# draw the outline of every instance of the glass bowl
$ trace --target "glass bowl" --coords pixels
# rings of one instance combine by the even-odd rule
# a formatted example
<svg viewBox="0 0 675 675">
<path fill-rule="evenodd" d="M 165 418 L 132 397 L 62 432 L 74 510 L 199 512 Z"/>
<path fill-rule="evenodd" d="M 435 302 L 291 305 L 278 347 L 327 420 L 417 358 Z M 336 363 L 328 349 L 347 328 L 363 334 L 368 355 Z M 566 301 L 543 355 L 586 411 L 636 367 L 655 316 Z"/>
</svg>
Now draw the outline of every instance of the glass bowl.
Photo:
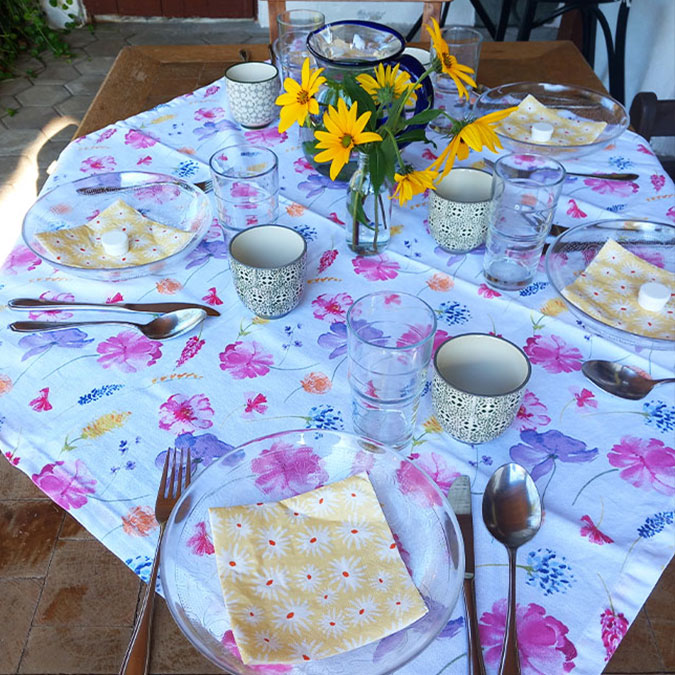
<svg viewBox="0 0 675 675">
<path fill-rule="evenodd" d="M 675 341 L 644 336 L 611 326 L 591 316 L 561 294 L 564 288 L 575 281 L 579 274 L 585 270 L 602 247 L 611 238 L 635 255 L 670 272 L 675 273 L 675 225 L 655 222 L 619 219 L 580 224 L 561 233 L 550 246 L 545 259 L 546 271 L 550 282 L 566 303 L 573 314 L 590 330 L 608 339 L 626 345 L 659 350 L 675 348 Z"/>
<path fill-rule="evenodd" d="M 213 220 L 209 199 L 202 190 L 180 179 L 167 175 L 145 172 L 125 171 L 92 175 L 73 182 L 61 184 L 41 196 L 28 211 L 23 222 L 22 235 L 27 246 L 38 256 L 49 264 L 77 276 L 104 281 L 119 281 L 147 275 L 164 273 L 182 261 L 199 244 Z M 171 255 L 149 263 L 124 267 L 92 267 L 82 268 L 61 263 L 40 243 L 37 234 L 82 226 L 119 198 L 151 220 L 192 234 L 186 245 Z"/>
<path fill-rule="evenodd" d="M 412 462 L 385 446 L 342 432 L 308 429 L 278 433 L 245 443 L 205 468 L 179 500 L 166 525 L 160 560 L 161 583 L 172 616 L 184 634 L 201 653 L 227 672 L 239 675 L 254 675 L 261 672 L 294 674 L 375 675 L 392 672 L 419 654 L 444 628 L 456 604 L 464 576 L 464 550 L 457 520 L 447 500 L 436 484 Z M 362 472 L 367 471 L 391 530 L 398 539 L 399 550 L 429 610 L 425 616 L 394 635 L 322 660 L 282 666 L 246 666 L 232 652 L 230 624 L 219 581 L 215 558 L 194 545 L 195 536 L 209 527 L 208 508 L 280 500 Z M 265 452 L 266 466 L 280 466 L 278 475 L 256 474 L 251 462 Z M 308 450 L 315 456 L 307 461 Z M 294 455 L 305 460 L 293 462 Z"/>
<path fill-rule="evenodd" d="M 583 119 L 599 122 L 606 122 L 606 126 L 597 139 L 591 143 L 575 145 L 552 145 L 523 141 L 507 135 L 498 128 L 496 132 L 504 148 L 520 154 L 543 154 L 560 160 L 580 157 L 605 147 L 619 136 L 628 127 L 629 119 L 624 107 L 608 95 L 582 87 L 550 83 L 518 82 L 499 86 L 485 91 L 476 101 L 473 108 L 476 115 L 483 115 L 517 105 L 530 94 L 546 107 L 570 113 L 570 118 Z"/>
</svg>

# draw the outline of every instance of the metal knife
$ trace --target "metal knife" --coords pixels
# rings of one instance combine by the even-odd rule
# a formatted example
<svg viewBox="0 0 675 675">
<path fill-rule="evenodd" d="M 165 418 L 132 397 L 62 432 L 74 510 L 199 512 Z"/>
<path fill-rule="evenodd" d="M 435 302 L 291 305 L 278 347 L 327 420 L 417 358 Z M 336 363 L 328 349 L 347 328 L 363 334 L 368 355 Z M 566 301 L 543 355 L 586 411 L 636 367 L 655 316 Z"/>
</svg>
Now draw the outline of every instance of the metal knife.
<svg viewBox="0 0 675 675">
<path fill-rule="evenodd" d="M 473 527 L 471 505 L 470 478 L 465 475 L 460 475 L 454 481 L 448 493 L 448 498 L 457 518 L 463 538 L 465 554 L 465 578 L 463 584 L 463 593 L 465 609 L 468 649 L 469 675 L 485 675 L 485 670 L 479 636 L 474 577 L 475 569 Z"/>
<path fill-rule="evenodd" d="M 220 316 L 219 312 L 212 307 L 193 303 L 170 302 L 150 303 L 86 303 L 24 298 L 19 298 L 8 301 L 8 307 L 17 310 L 50 310 L 73 309 L 88 309 L 93 308 L 101 310 L 153 313 L 162 313 L 182 309 L 196 308 L 204 310 L 209 316 Z"/>
</svg>

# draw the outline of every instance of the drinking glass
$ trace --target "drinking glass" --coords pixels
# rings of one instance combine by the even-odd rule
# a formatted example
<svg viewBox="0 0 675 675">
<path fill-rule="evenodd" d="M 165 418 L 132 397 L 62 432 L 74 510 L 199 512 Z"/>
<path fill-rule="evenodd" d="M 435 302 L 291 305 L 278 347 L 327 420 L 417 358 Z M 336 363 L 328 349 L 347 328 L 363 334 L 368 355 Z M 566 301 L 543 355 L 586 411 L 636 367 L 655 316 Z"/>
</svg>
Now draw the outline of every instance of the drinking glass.
<svg viewBox="0 0 675 675">
<path fill-rule="evenodd" d="M 565 177 L 565 170 L 559 162 L 543 156 L 511 154 L 500 158 L 495 165 L 493 177 L 493 193 L 492 214 L 488 228 L 484 261 L 484 275 L 489 285 L 504 290 L 516 290 L 527 286 L 534 277 L 546 238 L 550 230 L 555 210 Z"/>
<path fill-rule="evenodd" d="M 433 309 L 418 297 L 405 293 L 389 291 L 381 291 L 361 297 L 351 306 L 347 314 L 348 378 L 352 390 L 353 426 L 358 434 L 400 449 L 410 442 L 432 352 L 433 338 L 436 328 L 436 317 Z"/>
<path fill-rule="evenodd" d="M 215 152 L 209 160 L 217 208 L 218 219 L 222 226 L 232 229 L 241 230 L 251 226 L 274 222 L 278 212 L 278 194 L 279 190 L 278 161 L 276 154 L 267 148 L 243 144 L 222 148 Z"/>
<path fill-rule="evenodd" d="M 287 33 L 274 41 L 272 46 L 275 62 L 280 72 L 282 84 L 285 78 L 289 77 L 300 83 L 301 79 L 302 66 L 306 58 L 310 58 L 310 64 L 312 68 L 316 68 L 316 61 L 307 48 L 306 40 L 306 36 L 299 36 L 294 33 Z"/>
<path fill-rule="evenodd" d="M 481 47 L 483 39 L 481 33 L 472 28 L 461 26 L 449 26 L 441 31 L 443 39 L 448 43 L 450 55 L 455 57 L 460 64 L 470 67 L 475 71 L 470 76 L 475 81 L 477 76 Z M 435 73 L 431 75 L 434 87 L 435 107 L 444 110 L 453 118 L 462 119 L 470 113 L 471 105 L 467 98 L 460 98 L 458 90 L 452 78 L 444 73 Z M 452 124 L 445 116 L 439 116 L 430 124 L 434 130 L 442 132 L 447 131 L 451 128 Z M 437 56 L 432 44 L 431 53 L 432 59 Z M 471 93 L 473 87 L 465 84 L 467 91 Z"/>
<path fill-rule="evenodd" d="M 289 33 L 306 38 L 309 33 L 325 25 L 325 17 L 323 13 L 317 10 L 301 9 L 294 9 L 285 11 L 277 16 L 278 33 L 280 38 Z"/>
</svg>

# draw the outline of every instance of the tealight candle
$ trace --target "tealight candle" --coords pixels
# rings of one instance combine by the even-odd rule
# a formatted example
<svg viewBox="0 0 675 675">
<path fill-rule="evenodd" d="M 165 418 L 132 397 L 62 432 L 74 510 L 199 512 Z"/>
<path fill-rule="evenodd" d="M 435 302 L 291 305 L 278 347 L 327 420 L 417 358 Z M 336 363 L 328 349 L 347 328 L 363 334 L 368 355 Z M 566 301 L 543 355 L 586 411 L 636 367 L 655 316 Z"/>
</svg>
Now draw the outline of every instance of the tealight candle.
<svg viewBox="0 0 675 675">
<path fill-rule="evenodd" d="M 109 255 L 114 256 L 118 256 L 126 254 L 129 250 L 129 242 L 128 237 L 124 232 L 116 230 L 111 230 L 101 234 L 100 241 L 105 252 Z"/>
<path fill-rule="evenodd" d="M 671 294 L 670 289 L 664 285 L 656 282 L 649 282 L 642 285 L 639 290 L 638 297 L 638 303 L 644 309 L 651 312 L 658 312 L 665 306 L 669 299 Z"/>
<path fill-rule="evenodd" d="M 533 141 L 543 143 L 547 142 L 551 139 L 554 129 L 553 125 L 547 122 L 537 122 L 532 124 L 531 129 L 531 137 Z"/>
</svg>

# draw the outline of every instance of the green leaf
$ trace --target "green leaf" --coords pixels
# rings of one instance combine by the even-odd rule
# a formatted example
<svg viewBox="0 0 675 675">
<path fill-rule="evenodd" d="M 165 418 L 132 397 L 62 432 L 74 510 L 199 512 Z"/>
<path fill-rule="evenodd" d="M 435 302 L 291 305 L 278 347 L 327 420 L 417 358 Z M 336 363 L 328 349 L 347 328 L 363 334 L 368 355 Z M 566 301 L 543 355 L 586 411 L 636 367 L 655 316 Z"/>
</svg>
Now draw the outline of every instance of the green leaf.
<svg viewBox="0 0 675 675">
<path fill-rule="evenodd" d="M 406 120 L 408 125 L 426 124 L 433 120 L 443 113 L 441 110 L 433 109 L 428 109 L 421 112 Z"/>
<path fill-rule="evenodd" d="M 376 106 L 369 94 L 361 87 L 352 75 L 347 74 L 344 78 L 343 83 L 344 90 L 351 100 L 357 102 L 359 114 L 369 111 L 372 113 L 368 126 L 375 121 Z"/>
<path fill-rule="evenodd" d="M 431 142 L 427 139 L 426 134 L 424 129 L 412 129 L 397 135 L 396 139 L 399 144 L 405 143 L 416 142 L 425 142 L 423 143 Z"/>
</svg>

